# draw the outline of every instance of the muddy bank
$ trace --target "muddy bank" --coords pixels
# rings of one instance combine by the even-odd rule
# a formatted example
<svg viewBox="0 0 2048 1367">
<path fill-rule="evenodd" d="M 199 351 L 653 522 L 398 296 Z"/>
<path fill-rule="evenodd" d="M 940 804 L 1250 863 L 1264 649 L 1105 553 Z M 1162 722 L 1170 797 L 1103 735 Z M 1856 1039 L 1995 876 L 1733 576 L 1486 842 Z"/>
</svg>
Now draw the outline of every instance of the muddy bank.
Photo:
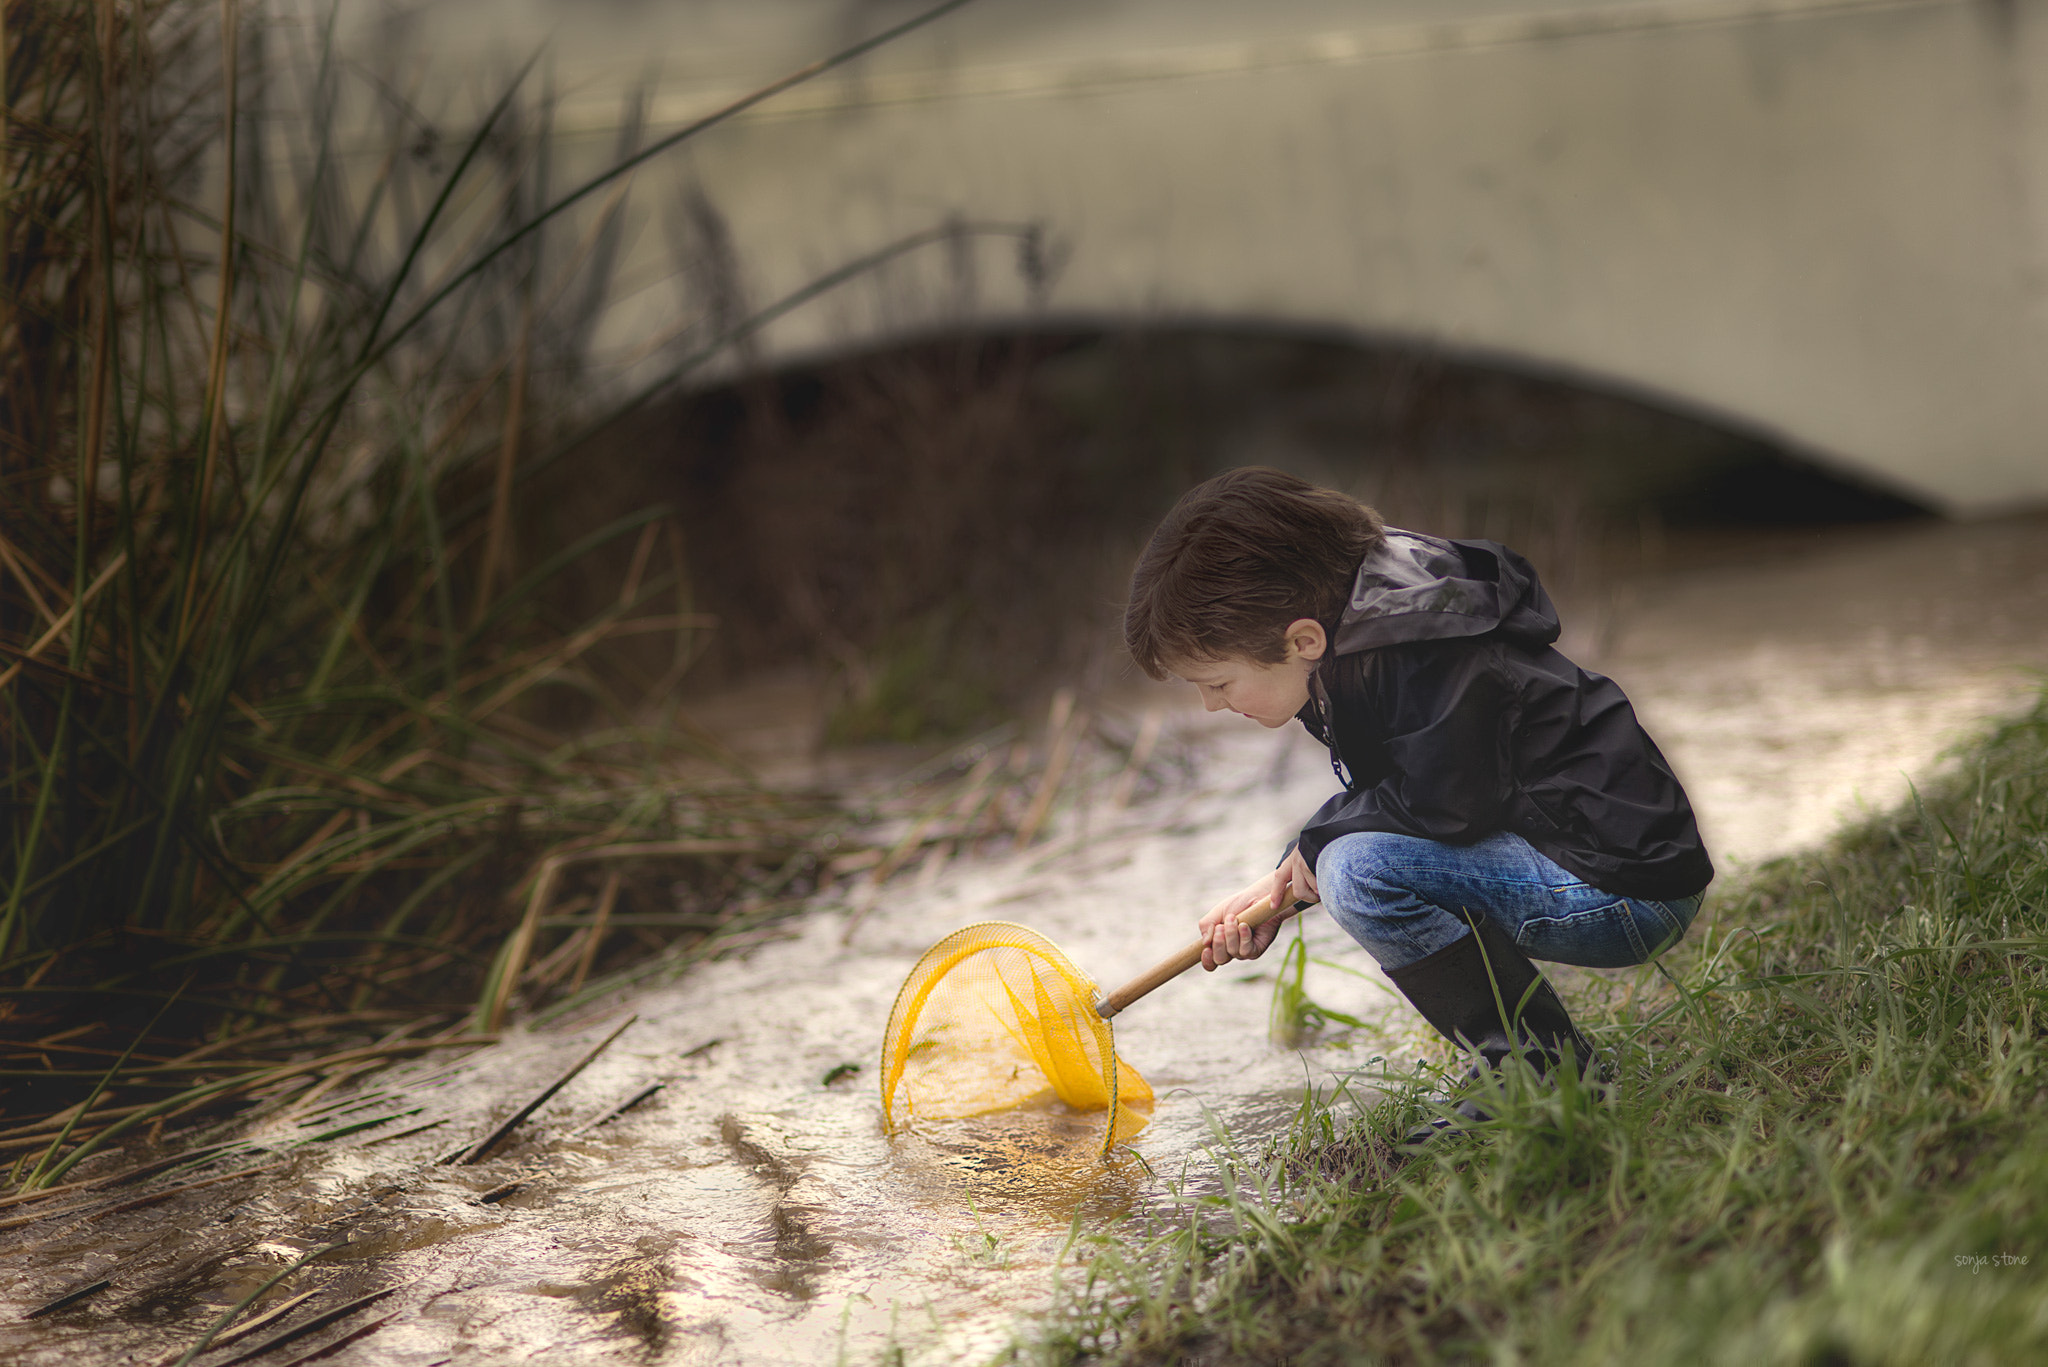
<svg viewBox="0 0 2048 1367">
<path fill-rule="evenodd" d="M 322 1289 L 281 1326 L 387 1287 L 394 1293 L 261 1359 L 280 1362 L 362 1332 L 328 1362 L 871 1362 L 893 1343 L 915 1361 L 977 1361 L 1086 1254 L 1069 1238 L 1163 1209 L 1211 1179 L 1218 1128 L 1251 1144 L 1282 1129 L 1303 1084 L 1330 1085 L 1417 1036 L 1361 952 L 1310 916 L 1311 996 L 1376 1023 L 1286 1050 L 1267 1038 L 1268 964 L 1174 983 L 1118 1020 L 1119 1045 L 1160 1094 L 1155 1120 L 1126 1155 L 1097 1167 L 1043 1125 L 886 1141 L 878 1124 L 873 1058 L 895 986 L 926 945 L 973 919 L 1016 919 L 1047 933 L 1100 979 L 1120 981 L 1184 939 L 1201 908 L 1261 866 L 1332 781 L 1320 750 L 1297 731 L 1271 733 L 1179 706 L 1169 722 L 1194 756 L 1189 779 L 1121 812 L 1088 788 L 1034 849 L 912 869 L 888 885 L 849 939 L 850 904 L 830 899 L 777 940 L 462 1057 L 448 1054 L 387 1070 L 322 1100 L 328 1112 L 244 1127 L 252 1148 L 196 1178 L 244 1167 L 253 1174 L 122 1213 L 111 1196 L 7 1229 L 0 1356 L 25 1362 L 159 1360 L 300 1253 L 346 1237 L 350 1243 L 281 1283 L 269 1299 Z M 1564 601 L 1571 651 L 1621 680 L 1691 786 L 1719 860 L 1729 871 L 1818 838 L 1861 804 L 1885 804 L 1974 726 L 2025 696 L 2048 658 L 2048 520 L 1970 526 L 1896 526 L 1669 549 L 1670 570 Z M 473 1167 L 435 1162 L 476 1141 L 634 1012 L 640 1019 L 496 1153 Z M 107 1288 L 27 1325 L 17 1317 L 63 1293 L 105 1280 Z M 401 1111 L 403 1117 L 303 1150 L 297 1140 Z M 594 1124 L 657 1081 L 664 1089 L 614 1121 Z M 1123 703 L 1138 710 L 1172 695 L 1136 689 Z M 200 1360 L 223 1363 L 260 1336 Z"/>
<path fill-rule="evenodd" d="M 2048 676 L 2048 518 L 2036 516 L 1973 524 L 1895 523 L 1801 531 L 1704 534 L 1674 538 L 1663 553 L 1671 567 L 1570 604 L 1565 649 L 1624 683 L 1648 725 L 1685 777 L 1723 871 L 1813 844 L 1845 820 L 1892 806 L 1953 746 L 1975 734 L 1985 719 L 2017 708 Z"/>
</svg>

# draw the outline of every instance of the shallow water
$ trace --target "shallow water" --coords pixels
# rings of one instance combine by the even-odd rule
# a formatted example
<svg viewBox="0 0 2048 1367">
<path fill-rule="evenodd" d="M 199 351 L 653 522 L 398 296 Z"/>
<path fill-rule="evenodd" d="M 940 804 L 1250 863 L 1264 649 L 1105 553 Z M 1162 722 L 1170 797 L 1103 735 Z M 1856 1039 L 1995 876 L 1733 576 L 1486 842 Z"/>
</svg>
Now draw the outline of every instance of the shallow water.
<svg viewBox="0 0 2048 1367">
<path fill-rule="evenodd" d="M 297 1252 L 346 1230 L 356 1243 L 319 1275 L 335 1287 L 397 1285 L 378 1330 L 328 1362 L 863 1363 L 897 1344 L 914 1363 L 985 1360 L 1088 1254 L 1072 1237 L 1141 1223 L 1211 1185 L 1219 1133 L 1250 1145 L 1283 1133 L 1304 1085 L 1330 1086 L 1418 1035 L 1368 960 L 1315 915 L 1304 919 L 1313 952 L 1352 972 L 1312 968 L 1312 996 L 1379 1024 L 1290 1050 L 1267 1039 L 1271 960 L 1175 982 L 1118 1018 L 1118 1047 L 1159 1093 L 1153 1124 L 1109 1164 L 1093 1159 L 1097 1121 L 1047 1113 L 943 1125 L 891 1142 L 879 1125 L 874 1056 L 896 986 L 930 942 L 974 919 L 1017 919 L 1047 934 L 1104 983 L 1120 982 L 1187 940 L 1199 910 L 1270 863 L 1293 826 L 1333 785 L 1322 751 L 1295 728 L 1277 734 L 1181 708 L 1172 723 L 1198 739 L 1196 780 L 1120 814 L 1085 799 L 1037 848 L 900 877 L 845 944 L 846 909 L 826 904 L 773 942 L 460 1060 L 420 1061 L 371 1077 L 363 1098 L 398 1097 L 420 1114 L 296 1156 L 267 1182 L 86 1226 L 55 1219 L 11 1233 L 0 1298 L 14 1314 L 102 1275 L 116 1284 L 79 1310 L 0 1330 L 0 1358 L 31 1363 L 152 1359 Z M 2048 521 L 1852 531 L 1741 548 L 1566 608 L 1569 650 L 1622 682 L 1688 782 L 1724 871 L 1811 843 L 1860 807 L 1890 803 L 1950 745 L 2029 696 L 2028 669 L 2048 669 Z M 501 1153 L 475 1168 L 431 1165 L 543 1087 L 631 1011 L 640 1019 Z M 624 1117 L 583 1134 L 578 1130 L 657 1079 L 666 1089 Z M 527 1184 L 486 1205 L 476 1199 L 524 1175 Z M 826 1085 L 827 1073 L 852 1062 L 862 1071 Z M 411 1138 L 378 1136 L 444 1120 Z"/>
</svg>

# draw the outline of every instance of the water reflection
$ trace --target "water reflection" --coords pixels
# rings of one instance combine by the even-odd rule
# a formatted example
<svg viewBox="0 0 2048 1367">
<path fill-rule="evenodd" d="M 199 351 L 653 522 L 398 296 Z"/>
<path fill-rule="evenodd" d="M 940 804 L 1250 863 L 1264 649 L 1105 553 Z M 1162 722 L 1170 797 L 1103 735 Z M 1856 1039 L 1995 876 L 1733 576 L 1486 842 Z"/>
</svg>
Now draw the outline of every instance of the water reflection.
<svg viewBox="0 0 2048 1367">
<path fill-rule="evenodd" d="M 941 1210 L 958 1210 L 964 1202 L 981 1211 L 1011 1211 L 1039 1219 L 1048 1227 L 1064 1227 L 1078 1217 L 1091 1224 L 1124 1215 L 1145 1192 L 1148 1173 L 1130 1149 L 1117 1150 L 1106 1160 L 1101 1155 L 1103 1115 L 1077 1113 L 1049 1099 L 1039 1104 L 967 1119 L 922 1122 L 915 1133 L 904 1135 L 893 1143 L 898 1180 Z"/>
</svg>

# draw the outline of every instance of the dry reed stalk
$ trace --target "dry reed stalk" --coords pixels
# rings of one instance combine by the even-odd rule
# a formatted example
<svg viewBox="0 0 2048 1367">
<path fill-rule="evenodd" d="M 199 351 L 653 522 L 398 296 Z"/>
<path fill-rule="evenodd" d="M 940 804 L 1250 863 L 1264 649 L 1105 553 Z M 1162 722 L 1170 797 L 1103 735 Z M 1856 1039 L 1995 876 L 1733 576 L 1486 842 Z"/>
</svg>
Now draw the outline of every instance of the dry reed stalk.
<svg viewBox="0 0 2048 1367">
<path fill-rule="evenodd" d="M 101 457 L 104 450 L 116 307 L 110 237 L 115 206 L 104 201 L 99 207 L 91 243 L 91 269 L 94 279 L 92 360 L 77 488 L 77 580 L 82 583 L 94 537 Z M 115 91 L 119 70 L 115 45 L 117 27 L 112 0 L 100 0 L 94 16 L 100 50 L 95 85 L 100 108 L 96 131 L 102 145 L 98 154 L 107 169 L 96 187 L 102 200 L 108 202 L 121 182 L 118 101 Z M 78 664 L 76 645 L 73 664 Z"/>
<path fill-rule="evenodd" d="M 77 1216 L 90 1220 L 140 1209 L 194 1191 L 208 1188 L 242 1178 L 279 1170 L 288 1165 L 290 1160 L 279 1160 L 271 1163 L 184 1183 L 123 1201 L 97 1206 L 87 1203 L 11 1217 L 0 1221 L 0 1231 L 23 1227 L 45 1220 Z"/>
<path fill-rule="evenodd" d="M 226 401 L 234 288 L 235 224 L 239 162 L 238 145 L 240 16 L 238 0 L 221 0 L 223 59 L 223 186 L 218 267 L 220 278 L 207 376 L 204 453 L 194 510 L 193 545 L 200 546 L 206 542 L 213 487 L 226 426 Z M 199 582 L 203 561 L 196 553 L 190 559 L 176 637 L 181 646 L 188 637 L 199 607 Z M 91 490 L 80 490 L 81 501 L 89 497 Z"/>
<path fill-rule="evenodd" d="M 493 603 L 493 591 L 507 557 L 514 476 L 517 465 L 520 439 L 526 419 L 526 399 L 532 352 L 533 303 L 529 277 L 528 288 L 523 291 L 518 337 L 515 345 L 509 393 L 494 473 L 492 501 L 471 626 L 482 625 Z"/>
<path fill-rule="evenodd" d="M 0 689 L 10 685 L 27 664 L 67 633 L 80 611 L 92 602 L 127 564 L 127 555 L 125 551 L 116 555 L 52 623 L 48 629 L 22 652 L 15 664 L 0 673 Z M 74 636 L 73 649 L 75 654 L 83 639 Z"/>
<path fill-rule="evenodd" d="M 6 567 L 27 595 L 36 614 L 53 624 L 57 618 L 57 612 L 42 596 L 41 587 L 47 587 L 54 599 L 63 600 L 68 596 L 63 588 L 30 558 L 22 554 L 9 541 L 4 534 L 0 534 L 0 564 Z"/>
<path fill-rule="evenodd" d="M 1111 811 L 1122 811 L 1127 807 L 1135 790 L 1135 785 L 1149 762 L 1163 730 L 1164 714 L 1162 709 L 1156 707 L 1147 709 L 1126 763 L 1117 779 L 1110 798 Z"/>
<path fill-rule="evenodd" d="M 560 851 L 543 859 L 535 869 L 522 918 L 506 942 L 495 965 L 478 1013 L 479 1028 L 489 1032 L 500 1028 L 513 991 L 524 970 L 541 918 L 564 868 L 573 863 L 646 858 L 665 858 L 757 853 L 777 848 L 776 844 L 758 839 L 690 839 L 674 841 L 629 842 Z"/>
<path fill-rule="evenodd" d="M 203 1166 L 245 1147 L 238 1141 L 229 1141 L 205 1146 L 146 1163 L 134 1168 L 100 1177 L 0 1198 L 0 1208 L 39 1202 L 63 1194 L 112 1188 L 143 1180 L 172 1168 Z"/>
<path fill-rule="evenodd" d="M 1073 690 L 1061 689 L 1055 695 L 1048 731 L 1053 735 L 1049 757 L 1037 791 L 1018 828 L 1014 844 L 1017 849 L 1027 848 L 1035 839 L 1047 816 L 1089 720 L 1085 710 L 1076 708 Z"/>
<path fill-rule="evenodd" d="M 621 880 L 620 874 L 614 871 L 607 874 L 592 923 L 587 930 L 587 937 L 573 975 L 565 990 L 566 995 L 573 996 L 581 989 L 595 961 L 608 927 L 616 902 Z"/>
</svg>

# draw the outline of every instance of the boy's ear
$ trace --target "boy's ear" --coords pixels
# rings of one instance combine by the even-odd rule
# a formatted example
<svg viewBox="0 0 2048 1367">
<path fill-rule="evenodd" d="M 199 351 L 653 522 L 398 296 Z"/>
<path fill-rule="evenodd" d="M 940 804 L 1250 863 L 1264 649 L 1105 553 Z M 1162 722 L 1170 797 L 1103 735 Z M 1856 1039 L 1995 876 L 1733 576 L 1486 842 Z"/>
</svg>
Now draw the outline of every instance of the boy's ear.
<svg viewBox="0 0 2048 1367">
<path fill-rule="evenodd" d="M 1321 623 L 1313 619 L 1303 618 L 1290 623 L 1285 634 L 1285 640 L 1290 656 L 1312 662 L 1319 661 L 1328 650 L 1328 637 Z"/>
</svg>

